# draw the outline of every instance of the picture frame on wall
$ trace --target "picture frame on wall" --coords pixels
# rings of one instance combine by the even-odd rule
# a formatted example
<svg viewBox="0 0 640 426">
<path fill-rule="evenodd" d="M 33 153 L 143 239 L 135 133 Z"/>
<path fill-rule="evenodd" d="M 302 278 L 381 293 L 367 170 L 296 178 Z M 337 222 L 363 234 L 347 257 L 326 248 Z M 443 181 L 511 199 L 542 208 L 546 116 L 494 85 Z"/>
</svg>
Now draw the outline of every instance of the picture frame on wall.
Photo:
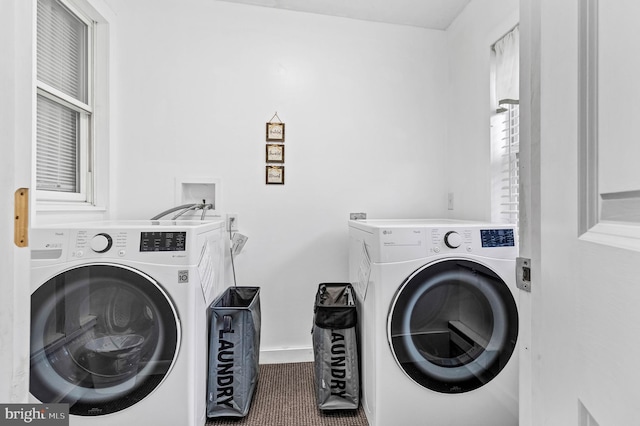
<svg viewBox="0 0 640 426">
<path fill-rule="evenodd" d="M 285 142 L 285 123 L 277 122 L 279 123 L 273 122 L 267 122 L 266 125 L 266 141 L 270 141 Z"/>
<path fill-rule="evenodd" d="M 266 163 L 285 163 L 285 146 L 277 144 L 266 144 Z"/>
<path fill-rule="evenodd" d="M 285 173 L 284 166 L 272 166 L 268 165 L 266 168 L 266 174 L 265 178 L 266 180 L 266 184 L 271 185 L 284 185 L 285 181 Z"/>
</svg>

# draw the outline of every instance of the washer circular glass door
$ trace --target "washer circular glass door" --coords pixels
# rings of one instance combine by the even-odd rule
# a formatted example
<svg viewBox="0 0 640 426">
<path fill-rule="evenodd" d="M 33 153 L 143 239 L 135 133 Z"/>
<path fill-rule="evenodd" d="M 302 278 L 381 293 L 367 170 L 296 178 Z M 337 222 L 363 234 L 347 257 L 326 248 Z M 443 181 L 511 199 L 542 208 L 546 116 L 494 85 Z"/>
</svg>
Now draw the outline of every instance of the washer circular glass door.
<svg viewBox="0 0 640 426">
<path fill-rule="evenodd" d="M 388 323 L 389 339 L 394 356 L 399 365 L 410 378 L 422 386 L 443 393 L 460 393 L 479 388 L 496 377 L 506 365 L 513 353 L 517 341 L 518 327 L 517 306 L 509 288 L 495 272 L 482 264 L 464 259 L 448 259 L 427 265 L 412 274 L 399 289 L 392 303 Z"/>
<path fill-rule="evenodd" d="M 139 271 L 121 265 L 91 264 L 64 271 L 41 285 L 31 296 L 31 362 L 30 393 L 43 403 L 54 402 L 69 403 L 69 413 L 76 415 L 103 415 L 119 411 L 136 403 L 153 391 L 170 371 L 178 351 L 180 334 L 177 312 L 166 294 L 155 280 Z"/>
</svg>

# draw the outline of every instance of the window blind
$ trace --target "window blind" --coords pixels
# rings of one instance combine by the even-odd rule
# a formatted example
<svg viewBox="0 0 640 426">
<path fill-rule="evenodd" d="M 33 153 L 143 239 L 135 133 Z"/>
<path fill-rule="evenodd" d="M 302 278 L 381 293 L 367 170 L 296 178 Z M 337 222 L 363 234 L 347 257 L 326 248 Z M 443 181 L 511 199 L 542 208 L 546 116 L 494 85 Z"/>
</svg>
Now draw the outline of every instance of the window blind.
<svg viewBox="0 0 640 426">
<path fill-rule="evenodd" d="M 503 182 L 501 198 L 501 213 L 509 223 L 518 223 L 519 215 L 519 105 L 515 104 L 505 105 L 504 118 L 504 129 L 502 151 L 503 176 L 502 180 Z"/>
<path fill-rule="evenodd" d="M 36 171 L 37 189 L 67 192 L 77 192 L 78 186 L 78 132 L 79 113 L 50 100 L 39 94 L 37 104 L 37 124 Z"/>
<path fill-rule="evenodd" d="M 87 25 L 80 20 L 56 0 L 38 0 L 37 61 L 37 79 L 82 102 L 87 104 L 86 75 L 87 52 L 86 39 Z"/>
</svg>

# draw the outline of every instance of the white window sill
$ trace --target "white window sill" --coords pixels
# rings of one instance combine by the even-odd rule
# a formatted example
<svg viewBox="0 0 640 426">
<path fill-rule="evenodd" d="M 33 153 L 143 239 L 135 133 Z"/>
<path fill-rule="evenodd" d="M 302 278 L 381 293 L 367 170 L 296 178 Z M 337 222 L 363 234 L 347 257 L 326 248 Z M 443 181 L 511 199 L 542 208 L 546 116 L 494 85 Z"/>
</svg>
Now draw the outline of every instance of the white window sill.
<svg viewBox="0 0 640 426">
<path fill-rule="evenodd" d="M 38 201 L 36 205 L 36 212 L 65 212 L 72 213 L 76 212 L 81 213 L 105 213 L 107 209 L 102 206 L 96 206 L 89 203 L 67 202 L 56 202 Z"/>
</svg>

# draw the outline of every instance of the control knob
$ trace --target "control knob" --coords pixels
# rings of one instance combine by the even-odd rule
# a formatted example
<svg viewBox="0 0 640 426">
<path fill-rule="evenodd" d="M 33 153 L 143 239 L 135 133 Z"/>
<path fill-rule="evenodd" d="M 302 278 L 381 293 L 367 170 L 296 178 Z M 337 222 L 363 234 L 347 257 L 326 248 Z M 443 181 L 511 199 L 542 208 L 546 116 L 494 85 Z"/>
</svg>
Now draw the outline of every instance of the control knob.
<svg viewBox="0 0 640 426">
<path fill-rule="evenodd" d="M 445 234 L 444 239 L 445 244 L 450 248 L 454 249 L 459 247 L 460 246 L 462 242 L 462 238 L 459 233 L 458 233 L 454 231 L 450 231 Z"/>
<path fill-rule="evenodd" d="M 107 233 L 101 233 L 94 236 L 91 241 L 90 246 L 93 251 L 97 253 L 104 253 L 108 251 L 112 246 L 112 239 Z"/>
</svg>

